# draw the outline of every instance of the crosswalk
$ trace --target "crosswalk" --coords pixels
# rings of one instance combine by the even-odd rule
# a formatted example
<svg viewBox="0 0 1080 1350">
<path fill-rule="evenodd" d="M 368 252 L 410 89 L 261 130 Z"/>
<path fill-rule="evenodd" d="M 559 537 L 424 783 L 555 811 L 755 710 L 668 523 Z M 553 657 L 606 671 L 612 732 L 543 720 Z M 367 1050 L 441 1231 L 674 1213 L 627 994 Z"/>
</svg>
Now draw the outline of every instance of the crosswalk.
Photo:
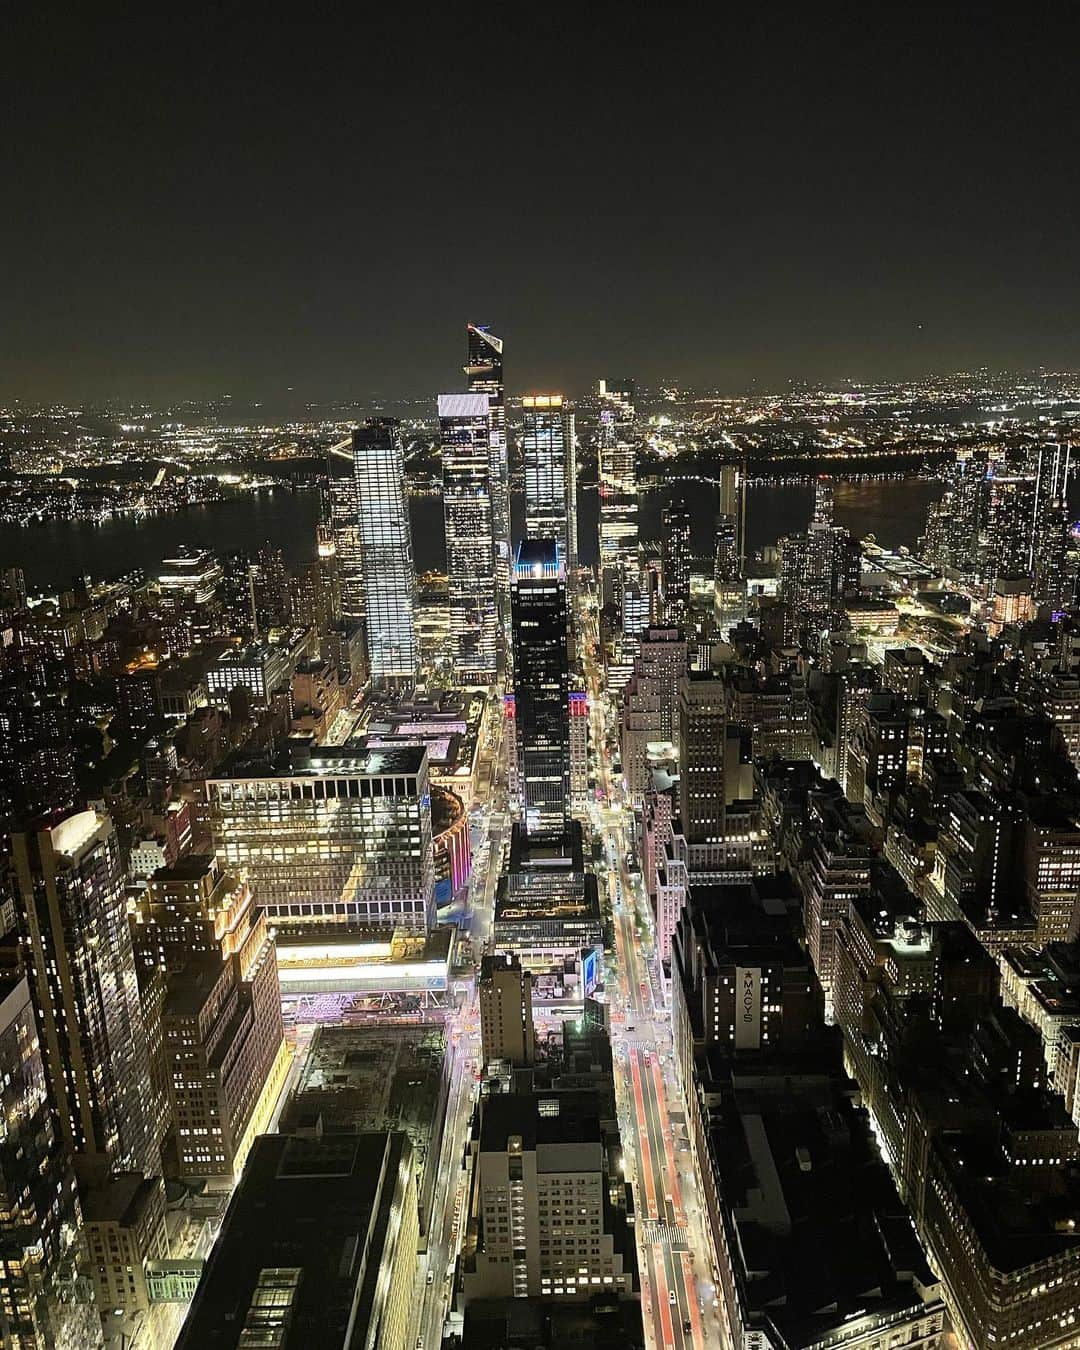
<svg viewBox="0 0 1080 1350">
<path fill-rule="evenodd" d="M 685 1227 L 677 1225 L 661 1220 L 646 1220 L 641 1223 L 644 1239 L 648 1243 L 661 1244 L 674 1251 L 688 1250 L 687 1231 Z"/>
</svg>

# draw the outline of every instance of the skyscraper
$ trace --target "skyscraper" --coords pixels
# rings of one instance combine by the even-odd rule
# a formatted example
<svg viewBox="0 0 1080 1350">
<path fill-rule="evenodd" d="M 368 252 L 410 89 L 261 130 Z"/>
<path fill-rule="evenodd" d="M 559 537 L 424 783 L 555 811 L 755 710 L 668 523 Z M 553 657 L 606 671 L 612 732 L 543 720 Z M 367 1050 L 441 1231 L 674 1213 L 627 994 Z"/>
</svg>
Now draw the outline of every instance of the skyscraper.
<svg viewBox="0 0 1080 1350">
<path fill-rule="evenodd" d="M 688 613 L 690 601 L 690 556 L 691 522 L 690 512 L 684 503 L 673 503 L 662 510 L 661 558 L 664 593 L 668 619 L 676 623 Z"/>
<path fill-rule="evenodd" d="M 357 483 L 354 467 L 346 471 L 340 460 L 333 455 L 328 458 L 328 477 L 324 505 L 327 546 L 332 542 L 334 562 L 339 576 L 342 614 L 347 620 L 362 620 L 364 613 L 363 563 L 358 524 Z M 321 547 L 319 556 L 331 556 L 329 552 L 324 555 Z"/>
<path fill-rule="evenodd" d="M 858 591 L 861 556 L 858 544 L 846 529 L 833 523 L 833 496 L 831 480 L 822 475 L 816 482 L 812 520 L 806 532 L 783 537 L 780 542 L 781 563 L 780 592 L 784 606 L 784 633 L 786 642 L 804 641 L 817 646 L 823 633 L 840 625 L 842 616 L 841 601 L 844 595 Z"/>
<path fill-rule="evenodd" d="M 44 1048 L 47 1074 L 57 1106 L 61 1135 L 74 1155 L 117 1170 L 161 1172 L 150 1116 L 151 1093 L 148 1052 L 124 891 L 124 874 L 112 819 L 91 809 L 74 812 L 51 828 L 12 836 L 16 882 Z"/>
<path fill-rule="evenodd" d="M 534 394 L 522 398 L 525 502 L 525 533 L 529 540 L 556 539 L 560 561 L 569 577 L 577 567 L 577 503 L 575 429 L 573 412 L 561 394 Z"/>
<path fill-rule="evenodd" d="M 570 792 L 570 757 L 567 577 L 556 539 L 524 539 L 519 547 L 512 580 L 512 619 L 516 738 L 523 822 L 528 832 L 537 836 L 561 835 L 567 822 Z"/>
<path fill-rule="evenodd" d="M 492 533 L 495 551 L 496 601 L 505 628 L 509 613 L 511 546 L 509 476 L 503 366 L 504 343 L 484 325 L 467 324 L 467 360 L 464 370 L 469 392 L 488 395 L 490 415 L 489 449 L 490 461 L 489 488 L 491 503 Z"/>
<path fill-rule="evenodd" d="M 622 424 L 632 423 L 636 415 L 636 388 L 634 380 L 629 378 L 613 379 L 600 378 L 596 385 L 596 396 L 602 410 L 613 412 L 618 422 Z"/>
<path fill-rule="evenodd" d="M 738 544 L 738 522 L 734 515 L 721 512 L 717 517 L 716 525 L 714 575 L 714 599 L 716 623 L 722 635 L 726 636 L 731 627 L 740 622 L 745 616 L 746 585 L 742 575 Z"/>
<path fill-rule="evenodd" d="M 408 504 L 405 494 L 403 449 L 396 419 L 370 419 L 352 433 L 357 497 L 357 521 L 362 560 L 370 672 L 373 682 L 411 684 L 417 676 L 418 654 L 415 630 L 415 575 Z"/>
<path fill-rule="evenodd" d="M 62 1144 L 48 1090 L 43 1055 L 27 977 L 19 972 L 0 974 L 0 1097 L 4 1123 L 0 1160 L 0 1342 L 20 1350 L 46 1350 L 53 1347 L 93 1347 L 101 1344 L 100 1318 L 83 1279 L 79 1280 L 80 1218 L 71 1156 Z"/>
<path fill-rule="evenodd" d="M 991 459 L 986 478 L 987 499 L 982 547 L 985 575 L 994 578 L 1013 578 L 1033 573 L 1033 552 L 1042 454 L 1037 451 L 1033 454 L 1025 447 L 1004 447 Z"/>
<path fill-rule="evenodd" d="M 498 622 L 496 607 L 496 545 L 493 534 L 490 396 L 486 393 L 440 394 L 438 401 L 443 477 L 443 493 L 451 640 L 455 667 L 465 679 L 491 679 L 497 670 Z"/>
<path fill-rule="evenodd" d="M 602 590 L 602 604 L 619 606 L 621 595 L 621 571 L 636 567 L 638 548 L 638 504 L 635 448 L 619 434 L 615 412 L 605 409 L 601 414 L 598 452 L 599 530 L 599 550 Z"/>
</svg>

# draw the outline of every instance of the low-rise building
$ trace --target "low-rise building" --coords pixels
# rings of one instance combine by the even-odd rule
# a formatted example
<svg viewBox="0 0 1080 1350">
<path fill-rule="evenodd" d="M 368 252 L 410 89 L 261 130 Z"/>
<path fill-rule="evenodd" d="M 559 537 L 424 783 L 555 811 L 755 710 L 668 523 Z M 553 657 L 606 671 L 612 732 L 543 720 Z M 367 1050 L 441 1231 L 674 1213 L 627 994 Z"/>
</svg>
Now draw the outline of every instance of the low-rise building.
<svg viewBox="0 0 1080 1350">
<path fill-rule="evenodd" d="M 315 1136 L 264 1135 L 256 1143 L 203 1274 L 177 1344 L 179 1350 L 238 1350 L 245 1346 L 272 1345 L 282 1350 L 368 1350 L 414 1350 L 408 1339 L 416 1265 L 417 1213 L 408 1140 L 399 1132 Z"/>
</svg>

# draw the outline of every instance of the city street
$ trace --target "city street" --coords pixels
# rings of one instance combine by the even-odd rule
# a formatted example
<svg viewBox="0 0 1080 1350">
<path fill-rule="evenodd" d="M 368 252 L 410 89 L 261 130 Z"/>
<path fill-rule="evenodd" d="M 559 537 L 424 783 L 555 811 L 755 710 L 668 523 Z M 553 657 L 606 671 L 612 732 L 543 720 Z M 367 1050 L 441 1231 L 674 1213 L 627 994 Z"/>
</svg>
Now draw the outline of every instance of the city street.
<svg viewBox="0 0 1080 1350">
<path fill-rule="evenodd" d="M 448 1054 L 453 1055 L 445 1121 L 432 1206 L 432 1223 L 426 1255 L 419 1261 L 414 1299 L 415 1312 L 408 1340 L 410 1346 L 437 1347 L 440 1343 L 450 1300 L 453 1267 L 467 1214 L 466 1175 L 462 1165 L 469 1124 L 476 1097 L 477 1077 L 481 1062 L 479 1015 L 473 980 L 465 1004 L 446 1018 Z M 474 826 L 473 868 L 461 921 L 463 938 L 468 936 L 477 965 L 490 935 L 495 890 L 500 872 L 503 847 L 510 831 L 507 816 L 494 805 L 505 800 L 505 775 L 500 772 L 502 744 L 502 708 L 491 708 L 487 730 L 478 758 L 476 774 L 479 829 Z"/>
<path fill-rule="evenodd" d="M 590 698 L 592 742 L 597 752 L 597 785 L 604 798 L 593 810 L 593 824 L 603 841 L 605 872 L 614 882 L 615 979 L 609 970 L 608 990 L 620 1125 L 627 1168 L 634 1190 L 643 1318 L 650 1344 L 660 1350 L 703 1345 L 728 1346 L 711 1283 L 710 1250 L 684 1130 L 678 1139 L 672 1123 L 683 1121 L 682 1101 L 674 1073 L 669 1015 L 654 954 L 652 916 L 639 873 L 632 874 L 626 859 L 635 852 L 634 816 L 612 767 L 606 743 L 616 728 L 598 664 L 585 659 Z M 586 652 L 597 649 L 595 609 L 584 610 L 582 628 Z"/>
</svg>

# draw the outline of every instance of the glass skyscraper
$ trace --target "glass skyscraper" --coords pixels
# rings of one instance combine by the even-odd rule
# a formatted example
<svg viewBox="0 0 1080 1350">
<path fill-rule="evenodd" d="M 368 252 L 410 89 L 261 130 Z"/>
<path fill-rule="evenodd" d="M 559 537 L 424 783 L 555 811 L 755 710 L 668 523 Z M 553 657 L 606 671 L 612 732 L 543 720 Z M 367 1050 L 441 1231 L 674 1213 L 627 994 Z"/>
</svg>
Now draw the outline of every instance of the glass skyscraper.
<svg viewBox="0 0 1080 1350">
<path fill-rule="evenodd" d="M 328 460 L 329 477 L 325 493 L 325 514 L 327 522 L 327 542 L 332 544 L 332 559 L 340 581 L 342 615 L 351 620 L 361 620 L 365 609 L 362 558 L 358 522 L 357 488 L 355 470 L 347 472 L 332 454 Z"/>
<path fill-rule="evenodd" d="M 503 361 L 504 343 L 484 325 L 467 324 L 467 360 L 464 370 L 469 392 L 488 395 L 490 416 L 489 451 L 490 463 L 489 486 L 491 501 L 492 529 L 495 551 L 496 599 L 499 615 L 504 625 L 508 622 L 511 546 L 510 499 Z"/>
<path fill-rule="evenodd" d="M 415 576 L 408 505 L 405 492 L 403 447 L 396 419 L 370 419 L 352 433 L 357 501 L 357 521 L 362 560 L 370 675 L 373 683 L 414 683 L 419 659 L 415 629 Z"/>
<path fill-rule="evenodd" d="M 623 569 L 636 569 L 638 557 L 638 505 L 635 448 L 620 437 L 614 412 L 606 409 L 600 412 L 599 455 L 599 549 L 602 589 L 602 602 L 606 605 L 619 602 L 621 595 L 620 575 Z"/>
<path fill-rule="evenodd" d="M 512 581 L 512 613 L 515 732 L 523 823 L 530 836 L 561 836 L 568 821 L 570 790 L 570 758 L 567 576 L 556 539 L 525 539 L 519 546 Z"/>
<path fill-rule="evenodd" d="M 525 508 L 525 534 L 529 540 L 557 540 L 560 560 L 569 576 L 576 569 L 578 560 L 576 458 L 574 413 L 561 394 L 534 394 L 522 398 Z"/>
<path fill-rule="evenodd" d="M 444 513 L 451 642 L 456 669 L 465 680 L 489 680 L 497 673 L 498 623 L 496 604 L 496 546 L 493 538 L 490 440 L 492 425 L 487 393 L 453 393 L 440 395 L 438 405 L 442 459 Z"/>
</svg>

